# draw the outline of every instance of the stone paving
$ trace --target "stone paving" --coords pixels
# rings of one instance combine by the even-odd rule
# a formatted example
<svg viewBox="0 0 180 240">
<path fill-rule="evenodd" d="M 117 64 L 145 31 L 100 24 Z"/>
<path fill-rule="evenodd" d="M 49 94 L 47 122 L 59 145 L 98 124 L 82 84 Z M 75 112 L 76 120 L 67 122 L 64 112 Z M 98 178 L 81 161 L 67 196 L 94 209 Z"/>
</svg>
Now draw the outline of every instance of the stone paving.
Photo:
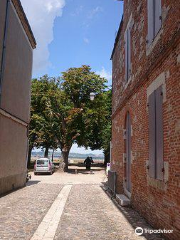
<svg viewBox="0 0 180 240">
<path fill-rule="evenodd" d="M 19 240 L 21 239 L 23 240 L 30 239 L 40 223 L 42 219 L 46 214 L 46 213 L 63 186 L 61 185 L 43 184 L 36 184 L 36 181 L 31 181 L 31 185 L 25 188 L 24 188 L 0 198 L 0 239 L 14 240 L 15 239 Z"/>
<path fill-rule="evenodd" d="M 116 207 L 108 196 L 104 192 L 100 186 L 94 185 L 77 185 L 72 188 L 71 193 L 68 200 L 55 237 L 56 240 L 62 239 L 65 240 L 88 240 L 92 239 L 97 240 L 136 240 L 140 239 L 143 240 L 147 239 L 150 240 L 164 239 L 154 235 L 142 237 L 143 236 L 137 236 L 134 231 L 134 227 L 140 226 L 144 228 L 150 228 L 144 220 L 134 211 L 130 209 L 126 208 L 121 208 L 121 211 Z M 132 216 L 136 219 L 136 223 L 133 227 L 127 219 L 128 215 L 130 220 Z M 127 213 L 124 216 L 123 211 Z"/>
<path fill-rule="evenodd" d="M 94 168 L 92 172 L 85 172 L 82 168 L 78 168 L 78 175 L 72 167 L 70 173 L 65 173 L 57 172 L 51 176 L 49 175 L 32 175 L 32 179 L 28 184 L 28 186 L 24 188 L 0 198 L 0 239 L 6 239 L 10 240 L 17 239 L 31 239 L 33 235 L 41 224 L 43 219 L 46 218 L 48 211 L 56 200 L 62 189 L 66 186 L 71 184 L 72 187 L 67 199 L 60 219 L 55 230 L 55 235 L 54 239 L 59 240 L 113 240 L 146 240 L 160 240 L 164 239 L 157 235 L 152 235 L 138 236 L 133 232 L 136 227 L 150 228 L 150 226 L 134 211 L 130 208 L 126 208 L 118 207 L 111 199 L 102 188 L 102 182 L 106 182 L 106 178 L 104 170 L 100 168 Z"/>
</svg>

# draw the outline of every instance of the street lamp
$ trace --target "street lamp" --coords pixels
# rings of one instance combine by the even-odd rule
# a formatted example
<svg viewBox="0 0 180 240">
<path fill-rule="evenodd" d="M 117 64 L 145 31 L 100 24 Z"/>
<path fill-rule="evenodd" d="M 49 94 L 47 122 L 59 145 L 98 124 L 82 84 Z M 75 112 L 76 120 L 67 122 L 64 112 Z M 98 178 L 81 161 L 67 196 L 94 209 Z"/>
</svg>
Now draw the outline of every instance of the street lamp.
<svg viewBox="0 0 180 240">
<path fill-rule="evenodd" d="M 90 95 L 90 100 L 93 101 L 94 101 L 95 97 L 95 93 L 93 92 L 91 92 Z"/>
</svg>

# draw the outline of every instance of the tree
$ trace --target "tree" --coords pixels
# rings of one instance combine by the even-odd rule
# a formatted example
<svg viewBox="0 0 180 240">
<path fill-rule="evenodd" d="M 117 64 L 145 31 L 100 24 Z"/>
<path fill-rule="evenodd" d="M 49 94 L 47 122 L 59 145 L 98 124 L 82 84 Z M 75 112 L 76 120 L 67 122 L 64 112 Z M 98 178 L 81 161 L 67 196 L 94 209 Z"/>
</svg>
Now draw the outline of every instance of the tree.
<svg viewBox="0 0 180 240">
<path fill-rule="evenodd" d="M 77 143 L 80 146 L 87 146 L 87 141 L 85 132 L 86 130 L 86 123 L 84 120 L 84 116 L 87 116 L 86 112 L 95 106 L 90 100 L 90 93 L 94 92 L 97 94 L 102 94 L 106 87 L 106 80 L 93 72 L 89 66 L 84 65 L 79 68 L 71 68 L 67 71 L 62 73 L 62 77 L 60 79 L 60 88 L 62 96 L 59 103 L 61 107 L 59 107 L 59 115 L 61 122 L 62 120 L 61 131 L 60 129 L 61 134 L 59 140 L 60 146 L 65 164 L 65 171 L 69 170 L 68 169 L 68 159 L 69 153 L 73 143 Z"/>
<path fill-rule="evenodd" d="M 85 129 L 85 133 L 84 137 L 86 138 L 86 147 L 90 147 L 92 149 L 90 150 L 102 149 L 104 153 L 105 157 L 105 165 L 110 159 L 110 152 L 111 130 L 111 113 L 112 109 L 111 105 L 112 95 L 112 90 L 108 90 L 99 95 L 96 96 L 94 101 L 92 102 L 93 106 L 88 108 L 84 115 Z"/>
<path fill-rule="evenodd" d="M 31 149 L 35 146 L 46 148 L 45 155 L 46 157 L 48 154 L 48 149 L 56 149 L 58 146 L 61 150 L 64 163 L 64 170 L 68 171 L 68 158 L 70 150 L 73 144 L 76 143 L 80 146 L 91 147 L 91 149 L 105 149 L 105 140 L 103 140 L 103 133 L 105 138 L 105 129 L 109 120 L 109 106 L 107 106 L 108 95 L 106 91 L 106 80 L 93 72 L 89 66 L 85 65 L 79 68 L 71 68 L 62 73 L 62 77 L 56 79 L 48 77 L 47 75 L 43 76 L 40 80 L 34 79 L 32 82 L 32 99 L 31 112 L 30 135 L 30 142 Z M 90 95 L 93 91 L 96 95 L 94 102 L 90 101 Z"/>
<path fill-rule="evenodd" d="M 31 154 L 34 147 L 38 147 L 39 146 L 38 142 L 39 136 L 39 129 L 41 129 L 41 124 L 42 120 L 41 116 L 37 115 L 39 114 L 34 113 L 32 107 L 31 108 L 31 118 L 29 128 L 29 145 L 28 158 L 28 162 L 27 164 L 29 168 L 30 166 Z"/>
<path fill-rule="evenodd" d="M 108 90 L 110 91 L 105 92 L 105 101 L 106 105 L 105 108 L 105 112 L 106 112 L 104 121 L 103 125 L 104 125 L 102 129 L 100 134 L 102 138 L 102 148 L 104 152 L 105 158 L 105 166 L 110 160 L 110 153 L 111 149 L 110 148 L 112 125 L 111 117 L 112 113 L 112 90 Z"/>
<path fill-rule="evenodd" d="M 40 80 L 34 79 L 32 80 L 31 97 L 31 117 L 29 129 L 29 146 L 28 165 L 30 165 L 31 153 L 33 148 L 36 147 L 41 147 L 45 148 L 45 157 L 47 157 L 49 148 L 57 148 L 57 141 L 54 132 L 55 132 L 54 125 L 55 118 L 54 120 L 53 118 L 51 102 L 53 97 L 54 99 L 54 92 L 58 91 L 58 84 L 54 78 L 51 78 L 46 75 L 39 79 Z"/>
</svg>

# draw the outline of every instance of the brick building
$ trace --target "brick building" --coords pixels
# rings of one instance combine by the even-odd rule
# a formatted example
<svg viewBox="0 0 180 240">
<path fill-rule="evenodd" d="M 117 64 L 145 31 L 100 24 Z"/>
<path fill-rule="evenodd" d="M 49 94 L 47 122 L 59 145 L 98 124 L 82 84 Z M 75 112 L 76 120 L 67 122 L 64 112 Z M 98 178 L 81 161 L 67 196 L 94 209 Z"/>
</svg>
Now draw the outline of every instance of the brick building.
<svg viewBox="0 0 180 240">
<path fill-rule="evenodd" d="M 33 55 L 33 50 L 36 46 L 35 40 L 27 19 L 19 0 L 0 0 L 0 194 L 25 185 L 26 179 L 27 164 L 26 162 L 27 158 L 28 140 L 28 126 L 30 114 L 30 90 Z"/>
<path fill-rule="evenodd" d="M 112 145 L 112 150 L 111 169 L 117 172 L 117 181 L 116 192 L 126 195 L 131 201 L 132 206 L 152 224 L 155 228 L 168 229 L 172 229 L 174 234 L 165 234 L 166 239 L 176 240 L 180 240 L 180 0 L 160 0 L 124 0 L 124 14 L 117 35 L 112 55 L 113 71 L 113 82 Z"/>
</svg>

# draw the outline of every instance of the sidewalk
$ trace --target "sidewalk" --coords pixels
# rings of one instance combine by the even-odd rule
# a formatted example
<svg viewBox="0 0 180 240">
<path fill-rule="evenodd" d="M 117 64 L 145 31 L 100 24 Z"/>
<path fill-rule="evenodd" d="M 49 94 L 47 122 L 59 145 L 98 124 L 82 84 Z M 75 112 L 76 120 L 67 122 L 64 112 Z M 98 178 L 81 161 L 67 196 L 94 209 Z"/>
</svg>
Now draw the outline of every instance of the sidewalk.
<svg viewBox="0 0 180 240">
<path fill-rule="evenodd" d="M 106 178 L 104 170 L 100 168 L 95 168 L 92 173 L 85 171 L 79 167 L 78 175 L 72 166 L 70 173 L 65 173 L 57 172 L 51 176 L 49 175 L 32 175 L 32 180 L 29 182 L 27 187 L 0 198 L 0 239 L 6 239 L 41 240 L 39 239 L 48 240 L 52 239 L 61 240 L 131 240 L 158 240 L 163 239 L 156 235 L 140 236 L 135 234 L 134 229 L 138 226 L 149 228 L 147 224 L 136 212 L 129 208 L 118 208 L 108 196 L 102 188 L 102 182 L 106 182 Z"/>
</svg>

